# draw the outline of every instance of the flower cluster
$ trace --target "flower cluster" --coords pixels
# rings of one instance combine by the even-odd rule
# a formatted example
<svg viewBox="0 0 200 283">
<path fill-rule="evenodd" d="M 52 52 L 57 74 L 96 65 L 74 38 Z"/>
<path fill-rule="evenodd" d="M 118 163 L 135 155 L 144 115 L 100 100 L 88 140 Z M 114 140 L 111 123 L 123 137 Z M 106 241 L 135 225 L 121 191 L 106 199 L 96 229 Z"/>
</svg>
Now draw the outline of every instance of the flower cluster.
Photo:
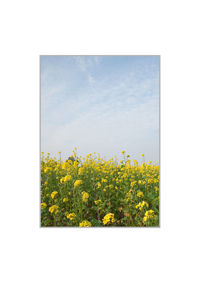
<svg viewBox="0 0 200 283">
<path fill-rule="evenodd" d="M 87 202 L 89 197 L 89 194 L 87 192 L 83 191 L 82 194 L 82 198 L 83 202 Z"/>
<path fill-rule="evenodd" d="M 71 219 L 71 221 L 75 219 L 76 215 L 75 213 L 69 213 L 71 214 L 67 214 L 66 216 L 70 221 Z"/>
<path fill-rule="evenodd" d="M 41 209 L 43 209 L 47 207 L 47 204 L 45 203 L 41 203 Z"/>
<path fill-rule="evenodd" d="M 91 227 L 92 225 L 89 221 L 86 220 L 82 221 L 79 225 L 79 227 Z"/>
<path fill-rule="evenodd" d="M 114 214 L 112 213 L 108 213 L 108 214 L 104 216 L 103 220 L 103 224 L 105 225 L 109 224 L 114 223 L 115 219 L 114 218 Z"/>
<path fill-rule="evenodd" d="M 145 217 L 144 215 L 143 221 L 144 223 L 148 221 L 149 219 L 153 219 L 154 217 L 154 211 L 152 210 L 147 211 L 145 213 Z"/>
<path fill-rule="evenodd" d="M 143 192 L 139 191 L 137 194 L 137 197 L 143 197 L 144 196 Z"/>
<path fill-rule="evenodd" d="M 62 183 L 65 183 L 71 181 L 72 179 L 73 178 L 69 175 L 66 175 L 66 176 L 60 179 L 61 184 Z M 63 169 L 63 166 L 62 167 Z"/>
<path fill-rule="evenodd" d="M 81 185 L 83 182 L 82 180 L 77 180 L 74 182 L 74 186 L 75 188 Z"/>
<path fill-rule="evenodd" d="M 55 191 L 51 193 L 51 196 L 53 200 L 56 195 L 57 194 L 59 193 L 56 191 Z"/>
<path fill-rule="evenodd" d="M 146 206 L 148 209 L 149 205 L 147 202 L 143 201 L 139 203 L 136 205 L 136 209 L 137 208 L 140 210 L 144 209 L 142 208 Z"/>
<path fill-rule="evenodd" d="M 55 214 L 58 210 L 58 206 L 56 205 L 52 205 L 49 209 L 49 211 L 51 214 L 55 212 Z"/>
</svg>

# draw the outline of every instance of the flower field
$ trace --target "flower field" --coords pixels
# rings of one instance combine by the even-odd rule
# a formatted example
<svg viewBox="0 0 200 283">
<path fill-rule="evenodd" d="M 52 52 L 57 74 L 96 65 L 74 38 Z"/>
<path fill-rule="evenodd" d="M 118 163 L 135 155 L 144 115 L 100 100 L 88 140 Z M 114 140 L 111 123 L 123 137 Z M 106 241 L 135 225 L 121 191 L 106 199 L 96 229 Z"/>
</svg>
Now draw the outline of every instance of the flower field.
<svg viewBox="0 0 200 283">
<path fill-rule="evenodd" d="M 112 159 L 106 161 L 98 155 L 93 154 L 89 154 L 84 158 L 77 156 L 76 151 L 73 151 L 74 161 L 69 159 L 62 162 L 61 157 L 57 160 L 42 152 L 41 159 L 41 227 L 53 226 L 80 227 L 118 227 L 122 226 L 131 227 L 140 227 L 159 226 L 159 166 L 150 162 L 139 165 L 137 160 L 131 160 L 129 155 L 122 151 L 122 160 Z"/>
</svg>

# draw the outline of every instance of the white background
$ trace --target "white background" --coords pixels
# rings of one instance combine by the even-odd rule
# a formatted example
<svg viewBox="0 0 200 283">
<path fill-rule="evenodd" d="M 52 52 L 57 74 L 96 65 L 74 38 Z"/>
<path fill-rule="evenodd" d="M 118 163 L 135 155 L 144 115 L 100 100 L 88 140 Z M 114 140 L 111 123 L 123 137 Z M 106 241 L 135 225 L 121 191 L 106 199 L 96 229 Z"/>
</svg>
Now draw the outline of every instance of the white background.
<svg viewBox="0 0 200 283">
<path fill-rule="evenodd" d="M 96 1 L 92 0 L 78 1 L 19 1 L 2 1 L 0 6 L 1 51 L 0 56 L 1 80 L 0 87 L 1 101 L 0 105 L 1 131 L 0 147 L 1 153 L 0 212 L 1 242 L 1 282 L 71 282 L 187 282 L 199 282 L 199 225 L 200 221 L 199 148 L 200 143 L 199 134 L 200 59 L 199 28 L 199 1 L 160 1 L 148 0 L 132 1 Z M 39 54 L 101 54 L 161 55 L 161 228 L 133 229 L 128 228 L 120 229 L 77 229 L 55 228 L 39 229 Z"/>
</svg>

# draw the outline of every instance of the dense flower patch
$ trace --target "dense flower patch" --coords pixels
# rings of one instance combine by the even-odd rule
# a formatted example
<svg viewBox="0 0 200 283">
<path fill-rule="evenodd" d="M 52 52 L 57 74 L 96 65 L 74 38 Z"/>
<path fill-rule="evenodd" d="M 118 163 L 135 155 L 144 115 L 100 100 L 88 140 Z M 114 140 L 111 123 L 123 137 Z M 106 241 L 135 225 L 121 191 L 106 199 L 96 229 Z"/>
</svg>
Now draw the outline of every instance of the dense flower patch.
<svg viewBox="0 0 200 283">
<path fill-rule="evenodd" d="M 106 161 L 98 156 L 90 154 L 84 158 L 78 157 L 74 150 L 73 155 L 75 159 L 63 161 L 59 158 L 58 160 L 42 153 L 41 160 L 41 226 L 63 226 L 92 227 L 125 226 L 130 227 L 159 226 L 159 166 L 150 162 L 139 165 L 137 160 L 131 161 L 129 156 L 122 152 L 123 159 L 119 162 L 115 159 L 111 159 Z"/>
</svg>

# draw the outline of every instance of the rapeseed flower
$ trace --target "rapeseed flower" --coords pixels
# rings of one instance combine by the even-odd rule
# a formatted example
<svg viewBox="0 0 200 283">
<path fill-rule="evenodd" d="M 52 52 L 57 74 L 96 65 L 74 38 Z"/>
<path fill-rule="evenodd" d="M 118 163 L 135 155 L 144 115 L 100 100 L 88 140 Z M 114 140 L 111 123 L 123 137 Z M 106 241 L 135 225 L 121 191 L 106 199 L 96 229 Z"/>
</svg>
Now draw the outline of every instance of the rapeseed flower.
<svg viewBox="0 0 200 283">
<path fill-rule="evenodd" d="M 78 171 L 78 175 L 82 175 L 84 171 L 84 167 L 80 167 Z"/>
<path fill-rule="evenodd" d="M 65 183 L 72 180 L 72 179 L 71 175 L 66 175 L 66 176 L 60 179 L 61 184 L 62 183 Z"/>
<path fill-rule="evenodd" d="M 138 193 L 137 191 L 137 197 L 143 197 L 144 196 L 143 192 L 139 191 Z"/>
<path fill-rule="evenodd" d="M 82 198 L 83 202 L 87 202 L 89 197 L 89 194 L 87 192 L 83 191 L 82 194 Z"/>
<path fill-rule="evenodd" d="M 79 227 L 91 227 L 92 225 L 89 221 L 86 220 L 82 221 L 79 225 Z"/>
<path fill-rule="evenodd" d="M 104 216 L 103 220 L 103 224 L 106 225 L 107 224 L 114 223 L 115 219 L 114 218 L 114 214 L 112 213 L 108 213 L 108 214 Z"/>
<path fill-rule="evenodd" d="M 149 210 L 148 212 L 147 210 L 143 219 L 143 221 L 144 223 L 148 221 L 150 219 L 154 218 L 154 211 L 153 210 Z"/>
<path fill-rule="evenodd" d="M 135 207 L 139 209 L 141 211 L 145 205 L 148 209 L 149 206 L 147 202 L 143 201 L 139 203 L 135 206 Z"/>
<path fill-rule="evenodd" d="M 71 221 L 75 219 L 76 215 L 75 213 L 70 213 L 69 215 L 68 213 L 66 217 L 71 220 Z"/>
<path fill-rule="evenodd" d="M 150 179 L 148 179 L 147 183 L 150 184 L 154 183 L 154 181 L 151 177 Z"/>
<path fill-rule="evenodd" d="M 101 187 L 101 183 L 99 181 L 97 184 L 97 188 L 100 188 Z"/>
<path fill-rule="evenodd" d="M 56 191 L 55 191 L 51 193 L 51 196 L 53 200 L 56 195 L 57 194 L 59 193 Z"/>
<path fill-rule="evenodd" d="M 138 181 L 135 181 L 131 182 L 130 186 L 133 187 L 137 182 Z"/>
<path fill-rule="evenodd" d="M 64 170 L 68 167 L 68 163 L 66 162 L 65 161 L 62 165 L 62 169 Z"/>
<path fill-rule="evenodd" d="M 56 212 L 57 212 L 59 207 L 57 205 L 53 205 L 49 208 L 49 212 L 52 213 L 55 211 Z"/>
<path fill-rule="evenodd" d="M 80 186 L 83 182 L 82 180 L 76 180 L 74 184 L 74 187 L 76 187 Z"/>
<path fill-rule="evenodd" d="M 43 209 L 47 207 L 47 204 L 45 203 L 41 203 L 41 209 Z"/>
<path fill-rule="evenodd" d="M 146 183 L 144 180 L 140 180 L 139 179 L 138 184 L 143 185 L 147 184 Z"/>
</svg>

